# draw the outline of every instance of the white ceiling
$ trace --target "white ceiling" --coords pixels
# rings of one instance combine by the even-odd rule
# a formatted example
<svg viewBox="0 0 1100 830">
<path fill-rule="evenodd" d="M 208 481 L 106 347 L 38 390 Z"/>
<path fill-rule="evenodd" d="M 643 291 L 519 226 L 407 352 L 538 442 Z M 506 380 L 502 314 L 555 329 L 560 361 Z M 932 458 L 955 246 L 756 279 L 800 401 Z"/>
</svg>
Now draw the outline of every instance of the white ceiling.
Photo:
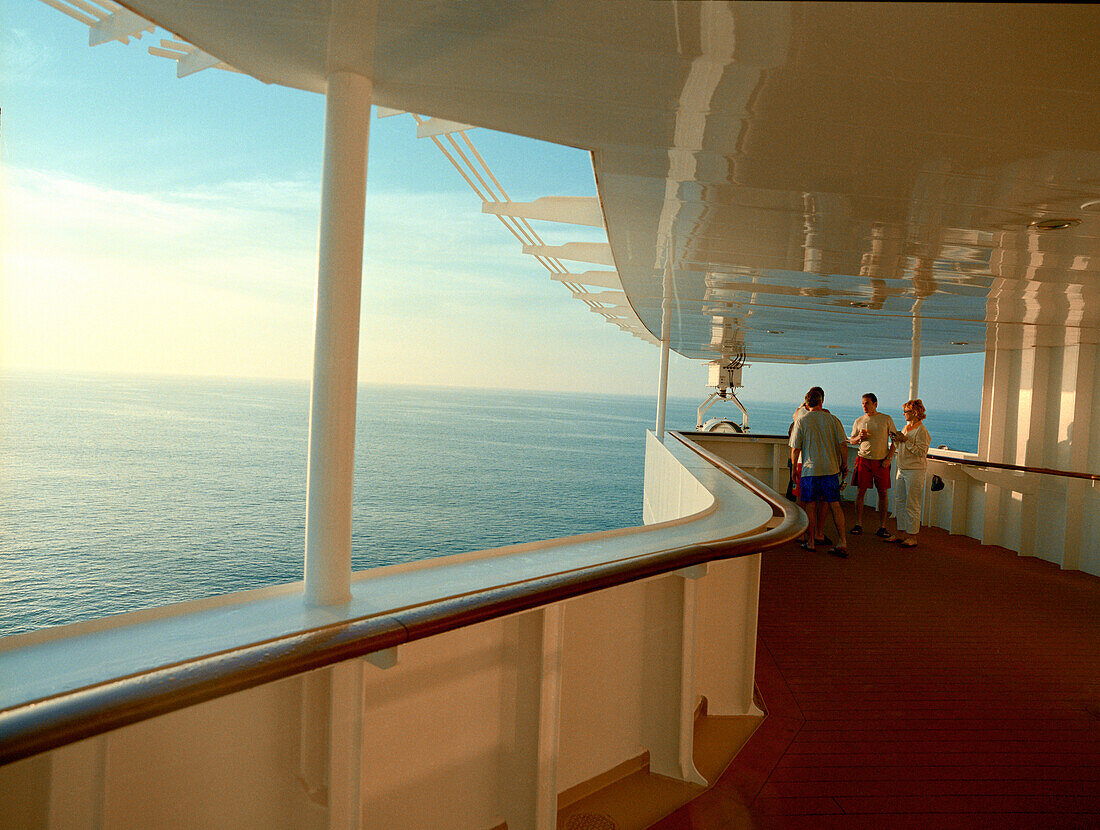
<svg viewBox="0 0 1100 830">
<path fill-rule="evenodd" d="M 1046 343 L 1070 336 L 1097 343 L 1100 273 L 1100 211 L 1081 208 L 1100 197 L 1100 7 L 1086 6 L 967 4 L 696 3 L 641 0 L 473 0 L 463 3 L 423 0 L 128 0 L 123 4 L 222 60 L 267 82 L 323 92 L 328 72 L 344 68 L 373 78 L 375 103 L 592 150 L 608 234 L 624 289 L 637 315 L 655 335 L 661 332 L 662 300 L 667 292 L 671 345 L 686 356 L 709 358 L 745 349 L 756 360 L 808 361 L 908 356 L 915 313 L 920 315 L 924 354 L 983 350 L 990 321 L 1022 343 Z M 1045 217 L 1081 220 L 1065 230 L 1037 230 L 1030 223 Z"/>
</svg>

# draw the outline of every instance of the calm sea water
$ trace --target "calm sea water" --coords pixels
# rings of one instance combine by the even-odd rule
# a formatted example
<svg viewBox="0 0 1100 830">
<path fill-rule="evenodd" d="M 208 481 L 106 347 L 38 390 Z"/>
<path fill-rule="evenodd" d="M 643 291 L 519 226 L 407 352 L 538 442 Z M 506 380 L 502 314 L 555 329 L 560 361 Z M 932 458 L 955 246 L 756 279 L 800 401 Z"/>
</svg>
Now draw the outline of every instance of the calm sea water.
<svg viewBox="0 0 1100 830">
<path fill-rule="evenodd" d="M 115 378 L 38 378 L 15 376 L 0 380 L 0 635 L 302 578 L 309 389 L 305 383 Z M 352 561 L 356 569 L 641 523 L 644 430 L 652 428 L 655 406 L 653 398 L 366 386 L 359 391 Z M 935 443 L 973 451 L 977 441 L 977 414 L 940 413 L 927 421 Z M 797 397 L 788 402 L 749 405 L 753 433 L 785 433 Z M 667 421 L 670 428 L 692 429 L 698 401 L 670 400 Z M 860 409 L 829 404 L 848 428 Z M 719 403 L 710 414 L 735 415 L 732 406 Z"/>
</svg>

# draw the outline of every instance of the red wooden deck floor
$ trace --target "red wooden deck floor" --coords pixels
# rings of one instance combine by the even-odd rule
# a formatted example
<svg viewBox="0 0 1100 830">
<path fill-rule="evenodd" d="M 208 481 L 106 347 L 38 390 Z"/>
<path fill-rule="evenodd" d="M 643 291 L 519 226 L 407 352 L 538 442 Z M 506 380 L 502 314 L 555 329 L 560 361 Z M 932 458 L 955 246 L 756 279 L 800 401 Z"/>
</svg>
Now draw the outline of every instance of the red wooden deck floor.
<svg viewBox="0 0 1100 830">
<path fill-rule="evenodd" d="M 851 556 L 847 561 L 790 546 L 764 556 L 756 681 L 769 716 L 715 788 L 656 826 L 662 830 L 710 830 L 745 826 L 765 828 L 893 828 L 1100 827 L 1100 579 L 932 529 L 924 529 L 917 548 L 906 551 L 870 535 L 849 537 Z"/>
</svg>

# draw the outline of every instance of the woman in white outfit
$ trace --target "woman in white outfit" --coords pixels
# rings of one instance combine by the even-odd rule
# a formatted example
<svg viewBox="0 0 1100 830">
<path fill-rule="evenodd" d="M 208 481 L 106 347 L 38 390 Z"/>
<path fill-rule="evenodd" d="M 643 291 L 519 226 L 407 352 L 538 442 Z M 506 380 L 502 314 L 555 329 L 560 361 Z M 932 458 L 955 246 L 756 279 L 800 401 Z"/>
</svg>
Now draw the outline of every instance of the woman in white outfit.
<svg viewBox="0 0 1100 830">
<path fill-rule="evenodd" d="M 902 547 L 911 548 L 917 545 L 914 537 L 919 532 L 922 501 L 927 470 L 927 455 L 931 442 L 930 434 L 923 423 L 927 412 L 920 399 L 913 399 L 904 404 L 902 409 L 906 422 L 904 429 L 891 435 L 896 453 L 895 512 L 898 533 L 885 538 L 885 542 L 898 543 Z"/>
</svg>

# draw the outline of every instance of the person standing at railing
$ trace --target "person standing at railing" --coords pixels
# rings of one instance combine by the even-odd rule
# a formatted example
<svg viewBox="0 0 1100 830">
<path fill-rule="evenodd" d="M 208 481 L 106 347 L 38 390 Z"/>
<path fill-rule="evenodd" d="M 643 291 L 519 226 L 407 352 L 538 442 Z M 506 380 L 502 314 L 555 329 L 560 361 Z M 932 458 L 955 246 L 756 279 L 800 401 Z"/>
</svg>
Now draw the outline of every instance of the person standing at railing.
<svg viewBox="0 0 1100 830">
<path fill-rule="evenodd" d="M 877 412 L 877 398 L 872 392 L 862 395 L 862 406 L 865 414 L 856 419 L 848 443 L 859 446 L 854 473 L 854 483 L 857 487 L 856 508 L 856 523 L 851 530 L 851 534 L 862 534 L 862 526 L 865 496 L 868 489 L 874 485 L 878 495 L 879 528 L 875 532 L 880 538 L 890 535 L 885 526 L 888 513 L 888 491 L 891 485 L 890 476 L 890 465 L 894 451 L 893 446 L 890 442 L 890 435 L 897 431 L 891 416 Z"/>
<path fill-rule="evenodd" d="M 802 404 L 792 413 L 792 422 L 788 429 L 788 441 L 791 436 L 795 425 L 810 409 L 808 402 L 810 395 L 820 395 L 822 402 L 822 412 L 830 414 L 830 410 L 824 407 L 824 401 L 825 393 L 822 387 L 814 386 L 807 393 Z M 799 494 L 801 474 L 801 464 L 793 465 L 789 457 L 787 462 L 789 470 L 793 470 L 795 474 L 791 476 L 787 486 L 787 498 L 793 501 L 801 501 Z M 800 541 L 808 543 L 831 545 L 832 541 L 825 534 L 823 524 L 819 524 L 816 529 L 816 535 L 805 534 Z M 841 531 L 838 538 L 843 539 L 845 534 Z M 836 419 L 842 431 L 845 427 Z"/>
<path fill-rule="evenodd" d="M 924 485 L 927 472 L 927 456 L 931 443 L 931 437 L 923 422 L 926 417 L 926 411 L 921 399 L 912 399 L 902 406 L 906 424 L 901 432 L 894 431 L 891 436 L 897 455 L 897 467 L 895 485 L 895 515 L 898 533 L 885 538 L 885 542 L 898 543 L 901 547 L 910 548 L 918 546 L 914 538 L 919 531 Z"/>
<path fill-rule="evenodd" d="M 807 550 L 815 550 L 815 542 L 831 509 L 840 536 L 839 543 L 828 552 L 844 559 L 848 556 L 845 535 L 844 515 L 840 507 L 840 481 L 847 472 L 847 445 L 844 430 L 838 419 L 822 409 L 824 394 L 820 388 L 814 387 L 806 396 L 807 411 L 795 422 L 789 442 L 791 450 L 792 480 L 800 474 L 799 487 L 800 501 L 809 518 L 807 540 L 801 544 Z"/>
<path fill-rule="evenodd" d="M 810 411 L 806 399 L 816 391 L 820 393 L 823 403 L 824 397 L 824 390 L 820 387 L 815 386 L 810 389 L 803 401 L 796 409 L 792 415 L 792 421 L 788 429 L 788 441 L 791 436 L 795 425 L 801 417 Z M 799 502 L 799 483 L 801 474 L 800 469 L 801 465 L 794 466 L 788 458 L 788 469 L 795 471 L 788 485 L 786 498 Z"/>
</svg>

